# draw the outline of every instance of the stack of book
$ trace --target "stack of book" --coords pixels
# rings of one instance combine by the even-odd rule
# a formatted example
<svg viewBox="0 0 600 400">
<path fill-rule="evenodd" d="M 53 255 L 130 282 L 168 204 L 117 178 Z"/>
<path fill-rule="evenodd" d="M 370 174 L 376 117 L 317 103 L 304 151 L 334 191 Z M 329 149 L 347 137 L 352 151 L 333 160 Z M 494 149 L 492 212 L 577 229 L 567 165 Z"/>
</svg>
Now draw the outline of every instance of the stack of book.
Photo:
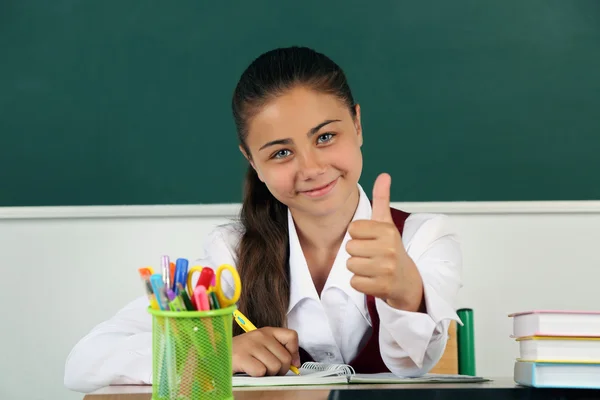
<svg viewBox="0 0 600 400">
<path fill-rule="evenodd" d="M 561 388 L 589 388 L 600 389 L 600 312 L 582 311 L 562 311 L 543 310 L 515 313 L 508 316 L 513 318 L 513 336 L 519 344 L 520 353 L 514 365 L 514 382 L 525 386 Z"/>
</svg>

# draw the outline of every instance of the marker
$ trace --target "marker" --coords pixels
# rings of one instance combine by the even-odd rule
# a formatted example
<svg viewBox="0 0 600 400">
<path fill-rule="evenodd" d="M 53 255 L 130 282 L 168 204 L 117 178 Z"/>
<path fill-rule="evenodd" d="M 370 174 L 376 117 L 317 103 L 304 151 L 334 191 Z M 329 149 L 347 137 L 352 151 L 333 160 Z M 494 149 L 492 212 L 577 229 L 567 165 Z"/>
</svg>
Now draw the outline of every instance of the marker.
<svg viewBox="0 0 600 400">
<path fill-rule="evenodd" d="M 178 282 L 177 285 L 180 295 L 183 301 L 183 303 L 188 311 L 192 311 L 196 309 L 195 308 L 192 304 L 191 300 L 188 295 L 186 289 L 185 291 L 182 284 Z"/>
<path fill-rule="evenodd" d="M 165 287 L 162 278 L 161 274 L 153 274 L 150 278 L 151 285 L 155 296 L 159 306 L 161 310 L 168 310 L 168 300 L 165 291 Z"/>
<path fill-rule="evenodd" d="M 174 300 L 177 297 L 174 291 L 169 288 L 166 289 L 166 294 L 169 301 L 170 302 Z"/>
<path fill-rule="evenodd" d="M 169 309 L 172 311 L 186 311 L 185 307 L 181 302 L 181 301 L 180 297 L 176 297 L 171 301 L 169 303 Z"/>
<path fill-rule="evenodd" d="M 197 286 L 194 291 L 194 297 L 196 305 L 198 311 L 209 311 L 210 309 L 208 298 L 206 292 L 206 288 L 203 286 Z"/>
<path fill-rule="evenodd" d="M 170 282 L 169 286 L 173 286 L 172 285 L 175 280 L 175 263 L 171 262 L 169 262 L 169 284 Z"/>
<path fill-rule="evenodd" d="M 196 288 L 199 286 L 204 286 L 207 291 L 207 295 L 210 290 L 211 286 L 211 281 L 215 281 L 215 276 L 214 271 L 212 268 L 208 267 L 203 267 L 200 273 L 200 275 L 196 283 Z M 195 300 L 192 295 L 192 302 L 195 306 Z"/>
<path fill-rule="evenodd" d="M 234 310 L 234 318 L 236 322 L 245 332 L 249 332 L 257 329 L 240 311 L 236 310 Z M 290 370 L 297 375 L 300 375 L 300 372 L 298 368 L 292 365 L 291 364 L 290 369 Z"/>
<path fill-rule="evenodd" d="M 188 265 L 188 260 L 184 258 L 180 258 L 176 260 L 175 277 L 174 281 L 172 283 L 172 287 L 173 291 L 177 294 L 177 282 L 181 283 L 182 285 L 186 285 L 187 281 Z"/>
<path fill-rule="evenodd" d="M 207 291 L 210 287 L 214 276 L 214 272 L 212 268 L 208 267 L 204 267 L 201 272 L 200 276 L 196 284 L 196 287 L 200 285 L 204 286 Z"/>
<path fill-rule="evenodd" d="M 142 280 L 144 284 L 144 288 L 146 293 L 152 309 L 160 309 L 158 304 L 151 285 L 150 278 L 153 273 L 153 268 L 147 267 L 145 268 L 139 268 L 138 271 Z"/>
<path fill-rule="evenodd" d="M 220 309 L 221 307 L 215 292 L 211 291 L 210 293 L 209 291 L 209 298 L 211 301 L 212 306 L 211 309 Z"/>
</svg>

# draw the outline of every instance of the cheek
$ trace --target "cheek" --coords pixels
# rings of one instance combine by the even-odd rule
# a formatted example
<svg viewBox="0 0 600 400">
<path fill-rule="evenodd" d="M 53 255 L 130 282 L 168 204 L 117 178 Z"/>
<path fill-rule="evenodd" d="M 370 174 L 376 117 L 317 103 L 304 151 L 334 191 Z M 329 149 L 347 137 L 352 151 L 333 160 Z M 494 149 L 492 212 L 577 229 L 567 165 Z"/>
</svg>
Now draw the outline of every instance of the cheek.
<svg viewBox="0 0 600 400">
<path fill-rule="evenodd" d="M 351 144 L 346 144 L 343 148 L 339 148 L 332 156 L 332 161 L 334 166 L 341 170 L 346 172 L 350 175 L 354 175 L 359 174 L 362 168 L 362 154 L 359 147 Z"/>
<path fill-rule="evenodd" d="M 265 183 L 271 192 L 278 198 L 281 196 L 285 196 L 294 192 L 294 171 L 287 165 L 280 165 L 269 168 L 263 172 Z"/>
</svg>

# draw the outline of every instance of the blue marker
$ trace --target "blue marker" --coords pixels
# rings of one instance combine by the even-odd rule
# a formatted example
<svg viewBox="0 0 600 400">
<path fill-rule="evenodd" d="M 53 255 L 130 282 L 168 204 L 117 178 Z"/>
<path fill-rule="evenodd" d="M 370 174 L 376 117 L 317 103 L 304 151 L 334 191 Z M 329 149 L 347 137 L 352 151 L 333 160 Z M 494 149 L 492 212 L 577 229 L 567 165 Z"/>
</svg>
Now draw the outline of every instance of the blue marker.
<svg viewBox="0 0 600 400">
<path fill-rule="evenodd" d="M 150 282 L 158 304 L 161 310 L 169 310 L 168 304 L 168 300 L 166 296 L 164 283 L 162 279 L 162 274 L 153 274 L 150 278 Z"/>
<path fill-rule="evenodd" d="M 180 294 L 176 283 L 180 283 L 185 288 L 187 283 L 188 265 L 188 260 L 184 258 L 178 258 L 176 261 L 175 274 L 174 279 L 173 286 L 172 290 L 178 295 Z"/>
</svg>

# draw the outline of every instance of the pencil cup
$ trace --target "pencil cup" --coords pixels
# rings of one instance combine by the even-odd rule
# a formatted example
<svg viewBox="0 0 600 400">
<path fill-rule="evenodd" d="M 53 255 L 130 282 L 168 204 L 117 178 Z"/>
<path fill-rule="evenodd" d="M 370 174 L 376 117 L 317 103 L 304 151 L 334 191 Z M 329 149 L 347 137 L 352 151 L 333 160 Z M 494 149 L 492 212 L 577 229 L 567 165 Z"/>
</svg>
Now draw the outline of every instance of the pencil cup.
<svg viewBox="0 0 600 400">
<path fill-rule="evenodd" d="M 235 305 L 227 308 L 208 311 L 162 311 L 149 308 L 149 312 L 153 318 L 153 366 L 152 364 L 153 380 L 152 400 L 233 400 L 232 387 L 232 320 Z"/>
</svg>

